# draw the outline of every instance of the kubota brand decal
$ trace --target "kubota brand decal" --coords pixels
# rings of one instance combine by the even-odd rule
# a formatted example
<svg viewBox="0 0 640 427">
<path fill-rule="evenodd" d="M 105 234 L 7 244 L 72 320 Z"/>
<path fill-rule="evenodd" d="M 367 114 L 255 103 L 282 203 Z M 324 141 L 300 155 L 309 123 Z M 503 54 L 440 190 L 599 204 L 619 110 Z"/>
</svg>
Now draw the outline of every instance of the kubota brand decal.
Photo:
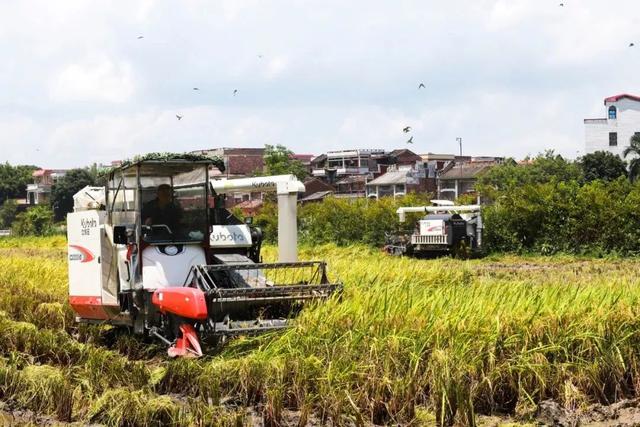
<svg viewBox="0 0 640 427">
<path fill-rule="evenodd" d="M 95 258 L 91 251 L 81 246 L 77 245 L 69 245 L 69 247 L 75 249 L 80 253 L 75 253 L 69 254 L 69 261 L 79 261 L 82 263 L 87 263 L 93 261 Z"/>
<path fill-rule="evenodd" d="M 217 233 L 211 235 L 211 241 L 214 242 L 228 242 L 226 241 L 233 242 L 246 242 L 245 236 L 241 233 L 226 231 L 225 232 L 221 231 Z"/>
<path fill-rule="evenodd" d="M 81 219 L 81 235 L 85 236 L 89 236 L 90 234 L 90 230 L 91 228 L 95 228 L 98 226 L 98 222 L 93 218 L 89 219 L 82 218 L 84 219 Z"/>
</svg>

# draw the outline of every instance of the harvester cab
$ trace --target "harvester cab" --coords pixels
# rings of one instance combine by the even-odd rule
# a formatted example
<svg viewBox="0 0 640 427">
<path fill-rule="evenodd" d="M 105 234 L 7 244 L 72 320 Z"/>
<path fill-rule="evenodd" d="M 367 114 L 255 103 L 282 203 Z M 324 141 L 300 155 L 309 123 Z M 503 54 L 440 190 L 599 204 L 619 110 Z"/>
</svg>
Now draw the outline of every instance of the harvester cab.
<svg viewBox="0 0 640 427">
<path fill-rule="evenodd" d="M 449 254 L 463 258 L 482 252 L 482 238 L 483 226 L 480 205 L 455 205 L 451 202 L 444 200 L 432 200 L 433 206 L 407 207 L 401 207 L 396 210 L 400 223 L 405 223 L 407 214 L 424 214 L 415 222 L 413 231 L 396 235 L 388 236 L 384 248 L 386 252 L 396 255 L 423 256 L 443 254 Z"/>
<path fill-rule="evenodd" d="M 189 160 L 177 158 L 172 160 L 141 160 L 112 170 L 105 188 L 87 187 L 76 194 L 74 210 L 67 218 L 69 254 L 69 300 L 79 322 L 100 323 L 129 327 L 136 333 L 155 337 L 168 344 L 170 356 L 202 356 L 201 340 L 217 340 L 222 336 L 257 333 L 286 327 L 306 301 L 324 299 L 340 288 L 340 284 L 328 281 L 326 263 L 318 261 L 297 262 L 296 194 L 305 188 L 295 177 L 289 175 L 238 179 L 210 179 L 210 171 L 219 164 L 211 160 Z M 260 252 L 263 238 L 261 229 L 236 218 L 224 205 L 225 194 L 232 191 L 276 192 L 278 200 L 278 228 L 279 263 L 262 263 Z"/>
</svg>

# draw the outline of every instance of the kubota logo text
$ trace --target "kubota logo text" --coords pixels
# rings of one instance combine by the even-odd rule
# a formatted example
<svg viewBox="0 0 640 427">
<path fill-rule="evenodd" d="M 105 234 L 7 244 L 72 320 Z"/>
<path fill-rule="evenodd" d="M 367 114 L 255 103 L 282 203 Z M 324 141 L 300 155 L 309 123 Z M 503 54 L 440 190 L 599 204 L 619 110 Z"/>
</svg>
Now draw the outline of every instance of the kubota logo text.
<svg viewBox="0 0 640 427">
<path fill-rule="evenodd" d="M 243 234 L 234 232 L 229 232 L 225 233 L 223 232 L 219 232 L 211 235 L 211 240 L 215 242 L 235 242 L 239 241 L 244 242 L 245 238 Z"/>
<path fill-rule="evenodd" d="M 83 263 L 91 262 L 95 258 L 91 251 L 81 246 L 75 245 L 69 245 L 69 247 L 74 249 L 80 253 L 69 253 L 69 261 L 79 261 Z"/>
<path fill-rule="evenodd" d="M 84 219 L 81 219 L 81 235 L 85 236 L 89 236 L 90 234 L 90 229 L 98 226 L 98 225 L 97 221 L 93 218 L 89 219 L 82 218 Z"/>
</svg>

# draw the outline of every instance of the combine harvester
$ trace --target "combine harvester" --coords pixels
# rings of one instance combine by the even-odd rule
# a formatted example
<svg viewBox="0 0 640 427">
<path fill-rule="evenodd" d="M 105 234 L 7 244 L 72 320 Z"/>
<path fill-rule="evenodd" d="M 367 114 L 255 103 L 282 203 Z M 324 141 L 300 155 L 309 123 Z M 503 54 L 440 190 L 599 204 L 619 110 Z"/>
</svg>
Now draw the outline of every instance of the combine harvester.
<svg viewBox="0 0 640 427">
<path fill-rule="evenodd" d="M 403 207 L 398 208 L 396 212 L 401 223 L 405 222 L 407 213 L 425 213 L 426 215 L 418 220 L 412 233 L 389 236 L 383 249 L 388 253 L 396 255 L 405 255 L 418 257 L 442 254 L 450 254 L 454 256 L 464 258 L 481 253 L 483 224 L 479 205 L 454 205 L 451 201 L 441 200 L 430 201 L 437 206 Z"/>
<path fill-rule="evenodd" d="M 302 307 L 305 301 L 325 299 L 342 286 L 338 283 L 329 283 L 325 263 L 320 261 L 297 262 L 297 195 L 305 186 L 292 175 L 236 179 L 209 179 L 210 166 L 222 168 L 215 160 L 174 159 L 170 160 L 139 160 L 111 171 L 106 187 L 87 187 L 76 194 L 74 212 L 67 216 L 69 263 L 69 300 L 79 322 L 107 324 L 131 328 L 137 334 L 156 337 L 168 345 L 169 356 L 199 356 L 203 354 L 200 339 L 217 342 L 220 337 L 264 332 L 284 328 Z M 278 200 L 278 239 L 279 263 L 262 263 L 260 253 L 263 237 L 260 229 L 238 219 L 224 208 L 224 194 L 232 191 L 276 192 Z"/>
</svg>

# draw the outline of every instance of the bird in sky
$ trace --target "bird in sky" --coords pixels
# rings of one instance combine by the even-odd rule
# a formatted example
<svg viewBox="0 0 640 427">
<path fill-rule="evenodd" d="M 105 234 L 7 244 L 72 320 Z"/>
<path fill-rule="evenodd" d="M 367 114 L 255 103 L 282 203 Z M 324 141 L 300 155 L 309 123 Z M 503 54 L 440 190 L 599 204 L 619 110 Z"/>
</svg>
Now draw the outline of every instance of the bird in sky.
<svg viewBox="0 0 640 427">
<path fill-rule="evenodd" d="M 200 89 L 197 87 L 193 87 L 194 92 L 195 91 L 199 91 Z"/>
<path fill-rule="evenodd" d="M 411 127 L 409 126 L 405 126 L 407 127 L 403 128 L 403 132 L 406 133 L 410 132 L 411 131 Z"/>
<path fill-rule="evenodd" d="M 263 55 L 261 54 L 257 56 L 259 57 L 258 58 L 262 59 Z"/>
<path fill-rule="evenodd" d="M 180 120 L 184 117 L 181 115 L 177 115 L 176 113 L 176 116 L 177 120 Z"/>
<path fill-rule="evenodd" d="M 564 3 L 560 3 L 559 5 L 560 7 L 564 7 Z"/>
<path fill-rule="evenodd" d="M 633 42 L 629 44 L 629 47 L 634 47 L 635 45 Z"/>
<path fill-rule="evenodd" d="M 136 38 L 139 40 L 144 38 L 144 36 L 140 35 Z"/>
<path fill-rule="evenodd" d="M 425 83 L 420 83 L 418 87 L 418 89 L 426 88 L 427 87 L 423 84 Z"/>
<path fill-rule="evenodd" d="M 234 89 L 233 93 L 234 97 L 238 92 L 238 90 L 236 89 Z"/>
<path fill-rule="evenodd" d="M 405 141 L 409 144 L 413 144 L 413 137 L 412 135 L 409 139 L 410 140 Z"/>
</svg>

